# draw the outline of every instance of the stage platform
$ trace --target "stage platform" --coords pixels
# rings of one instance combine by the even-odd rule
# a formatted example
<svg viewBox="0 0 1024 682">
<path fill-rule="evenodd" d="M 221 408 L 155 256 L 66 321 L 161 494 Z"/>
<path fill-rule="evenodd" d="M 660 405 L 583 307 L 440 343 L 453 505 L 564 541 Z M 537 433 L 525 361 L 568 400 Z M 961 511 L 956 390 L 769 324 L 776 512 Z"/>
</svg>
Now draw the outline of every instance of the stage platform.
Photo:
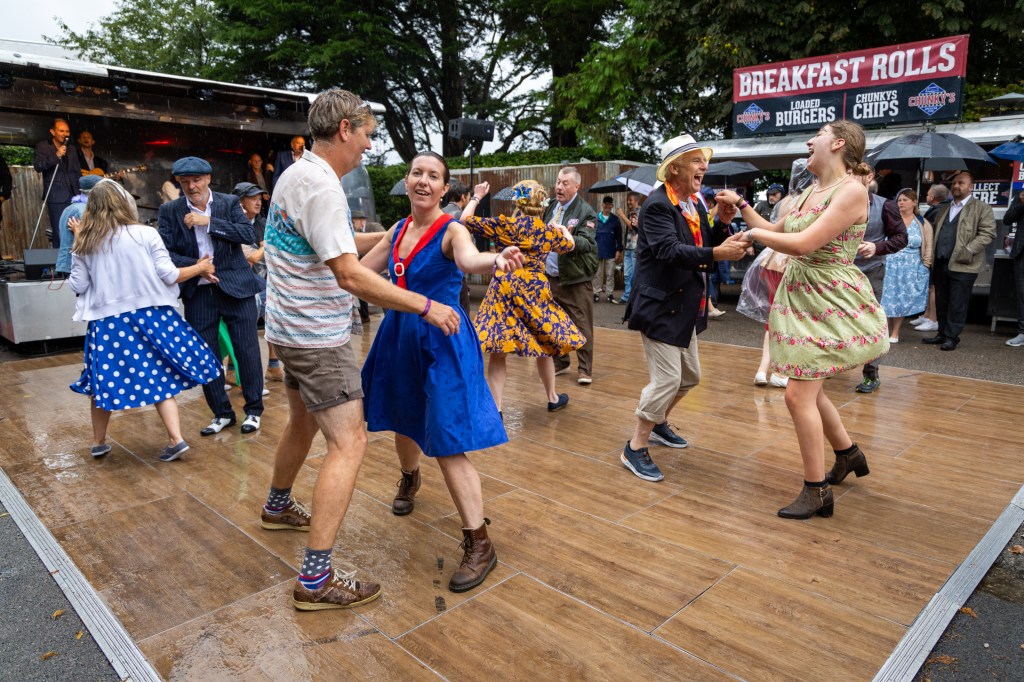
<svg viewBox="0 0 1024 682">
<path fill-rule="evenodd" d="M 80 371 L 78 354 L 0 364 L 0 465 L 161 676 L 176 680 L 430 680 L 709 680 L 872 679 L 917 616 L 986 532 L 1024 483 L 1024 387 L 882 366 L 883 388 L 873 395 L 856 394 L 859 371 L 827 381 L 826 388 L 870 462 L 871 474 L 836 486 L 835 517 L 790 522 L 775 515 L 801 489 L 801 470 L 794 431 L 780 390 L 750 384 L 759 350 L 702 342 L 703 384 L 682 402 L 670 421 L 691 443 L 683 451 L 652 446 L 652 455 L 667 476 L 662 483 L 645 483 L 623 468 L 617 458 L 632 429 L 636 399 L 647 378 L 639 335 L 598 328 L 593 386 L 577 386 L 573 372 L 557 379 L 572 400 L 565 410 L 549 415 L 532 360 L 511 359 L 504 412 L 511 442 L 471 456 L 479 469 L 499 565 L 481 587 L 457 596 L 445 588 L 461 557 L 459 521 L 435 463 L 426 462 L 414 513 L 403 518 L 389 512 L 399 469 L 390 434 L 372 434 L 355 495 L 335 550 L 335 560 L 384 585 L 381 599 L 355 610 L 300 614 L 291 607 L 290 592 L 306 538 L 303 533 L 261 530 L 259 517 L 287 408 L 281 383 L 271 383 L 261 431 L 244 438 L 235 427 L 207 440 L 197 434 L 211 419 L 199 389 L 180 396 L 182 427 L 192 447 L 179 462 L 160 464 L 163 430 L 153 408 L 115 414 L 110 426 L 111 454 L 92 460 L 87 400 L 66 389 Z M 320 436 L 293 492 L 308 502 L 324 445 Z M 379 316 L 355 344 L 366 354 Z"/>
</svg>

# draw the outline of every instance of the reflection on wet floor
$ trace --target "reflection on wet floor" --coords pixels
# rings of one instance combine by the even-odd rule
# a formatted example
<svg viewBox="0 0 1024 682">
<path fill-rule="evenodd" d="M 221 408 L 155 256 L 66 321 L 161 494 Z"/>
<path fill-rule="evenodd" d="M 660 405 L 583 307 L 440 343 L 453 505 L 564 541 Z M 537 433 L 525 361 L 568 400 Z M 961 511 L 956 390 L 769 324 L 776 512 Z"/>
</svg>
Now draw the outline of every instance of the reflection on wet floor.
<svg viewBox="0 0 1024 682">
<path fill-rule="evenodd" d="M 290 593 L 307 535 L 262 529 L 259 520 L 287 410 L 282 383 L 271 383 L 261 430 L 243 438 L 236 426 L 207 439 L 197 433 L 211 418 L 198 388 L 180 396 L 181 423 L 192 449 L 177 463 L 156 461 L 166 435 L 152 407 L 120 413 L 110 421 L 110 455 L 92 459 L 87 401 L 66 388 L 79 375 L 79 354 L 0 364 L 0 465 L 161 673 L 169 679 L 323 680 L 346 679 L 658 679 L 703 679 L 870 678 L 915 618 L 1024 482 L 1024 462 L 1019 455 L 1024 388 L 882 367 L 884 389 L 866 397 L 852 392 L 859 377 L 837 377 L 825 387 L 871 462 L 871 475 L 838 485 L 835 517 L 794 523 L 774 515 L 801 484 L 797 445 L 781 390 L 750 386 L 747 369 L 756 364 L 757 350 L 702 343 L 703 383 L 682 401 L 670 421 L 691 443 L 687 450 L 651 449 L 667 479 L 657 485 L 640 481 L 622 467 L 617 456 L 630 433 L 637 396 L 648 380 L 638 335 L 598 328 L 594 385 L 578 387 L 573 372 L 558 378 L 558 390 L 570 394 L 569 408 L 550 414 L 532 361 L 510 358 L 504 412 L 510 443 L 470 456 L 480 471 L 499 566 L 481 587 L 459 595 L 446 590 L 460 559 L 460 524 L 436 462 L 425 461 L 414 513 L 400 518 L 389 511 L 400 473 L 390 434 L 371 434 L 356 492 L 335 548 L 336 563 L 384 585 L 381 599 L 352 611 L 301 613 L 291 608 Z M 319 435 L 293 489 L 297 498 L 309 503 L 325 446 Z M 230 392 L 239 411 L 241 394 Z"/>
</svg>

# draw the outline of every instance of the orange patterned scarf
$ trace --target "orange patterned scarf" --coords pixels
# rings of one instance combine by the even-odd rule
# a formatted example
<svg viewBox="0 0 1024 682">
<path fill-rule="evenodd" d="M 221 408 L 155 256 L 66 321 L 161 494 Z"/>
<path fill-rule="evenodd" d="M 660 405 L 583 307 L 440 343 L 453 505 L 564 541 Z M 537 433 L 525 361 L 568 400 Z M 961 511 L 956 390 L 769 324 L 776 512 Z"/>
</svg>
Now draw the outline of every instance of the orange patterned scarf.
<svg viewBox="0 0 1024 682">
<path fill-rule="evenodd" d="M 682 206 L 678 196 L 670 185 L 665 185 L 667 195 L 673 205 L 679 207 L 691 231 L 696 246 L 702 247 L 702 235 L 700 227 L 699 216 L 696 208 L 696 204 L 699 199 L 696 195 L 692 195 L 688 198 L 693 210 L 693 215 Z"/>
</svg>

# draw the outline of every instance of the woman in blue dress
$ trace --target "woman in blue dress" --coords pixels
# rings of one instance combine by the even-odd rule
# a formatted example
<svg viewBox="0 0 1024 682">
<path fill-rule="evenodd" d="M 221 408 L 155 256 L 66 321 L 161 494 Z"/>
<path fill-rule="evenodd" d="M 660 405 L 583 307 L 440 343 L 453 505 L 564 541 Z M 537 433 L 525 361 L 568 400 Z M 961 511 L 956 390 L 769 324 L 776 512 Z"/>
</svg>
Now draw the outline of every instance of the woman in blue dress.
<svg viewBox="0 0 1024 682">
<path fill-rule="evenodd" d="M 84 370 L 70 390 L 89 396 L 92 402 L 93 457 L 101 457 L 112 451 L 105 439 L 111 412 L 154 404 L 167 432 L 168 444 L 159 457 L 162 462 L 175 460 L 190 447 L 181 437 L 178 409 L 174 396 L 197 385 L 209 383 L 220 374 L 221 363 L 208 346 L 176 310 L 179 293 L 177 283 L 199 275 L 216 283 L 213 263 L 205 256 L 192 266 L 177 269 L 156 229 L 139 224 L 134 200 L 116 181 L 102 179 L 92 191 L 80 225 L 76 227 L 69 284 L 77 296 L 74 320 L 88 322 L 84 352 Z"/>
<path fill-rule="evenodd" d="M 890 330 L 890 343 L 897 343 L 903 321 L 907 316 L 924 311 L 927 307 L 932 251 L 932 225 L 917 212 L 918 196 L 914 190 L 908 188 L 900 191 L 897 196 L 898 207 L 907 229 L 908 243 L 904 249 L 886 257 L 886 266 L 881 304 L 889 318 Z"/>
<path fill-rule="evenodd" d="M 462 520 L 464 558 L 448 584 L 454 593 L 469 590 L 481 583 L 496 563 L 496 555 L 487 535 L 479 475 L 465 453 L 506 443 L 507 436 L 485 379 L 482 354 L 473 324 L 459 302 L 463 273 L 478 274 L 515 271 L 525 262 L 517 247 L 509 246 L 498 254 L 480 254 L 466 228 L 441 211 L 441 199 L 449 189 L 449 170 L 442 157 L 432 152 L 422 152 L 412 159 L 405 186 L 411 203 L 411 215 L 394 226 L 375 248 L 362 258 L 362 264 L 376 273 L 386 268 L 393 283 L 452 307 L 462 318 L 458 332 L 448 336 L 413 313 L 387 311 L 362 369 L 364 405 L 368 431 L 393 431 L 402 473 L 392 510 L 397 516 L 411 513 L 420 483 L 420 455 L 436 458 Z"/>
</svg>

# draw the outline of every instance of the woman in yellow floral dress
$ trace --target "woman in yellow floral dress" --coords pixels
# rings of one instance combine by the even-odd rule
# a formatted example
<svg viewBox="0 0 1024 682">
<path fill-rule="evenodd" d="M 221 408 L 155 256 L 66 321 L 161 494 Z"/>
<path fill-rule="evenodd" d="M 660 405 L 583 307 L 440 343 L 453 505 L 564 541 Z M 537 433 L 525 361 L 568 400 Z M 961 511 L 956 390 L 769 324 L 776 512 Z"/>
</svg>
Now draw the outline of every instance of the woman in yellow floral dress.
<svg viewBox="0 0 1024 682">
<path fill-rule="evenodd" d="M 547 398 L 549 412 L 565 408 L 569 395 L 556 393 L 553 357 L 582 347 L 586 340 L 564 311 L 554 300 L 544 269 L 545 257 L 550 252 L 565 253 L 573 250 L 575 243 L 569 231 L 563 226 L 546 225 L 541 219 L 547 200 L 547 193 L 537 181 L 524 180 L 513 187 L 516 209 L 510 217 L 500 215 L 494 218 L 477 218 L 474 214 L 479 202 L 490 190 L 487 182 L 476 185 L 473 196 L 463 211 L 461 221 L 471 232 L 490 238 L 501 248 L 516 245 L 527 260 L 524 266 L 509 273 L 496 272 L 480 305 L 475 322 L 482 350 L 490 355 L 487 381 L 500 412 L 506 375 L 506 355 L 510 353 L 521 356 L 537 358 L 537 367 Z"/>
</svg>

